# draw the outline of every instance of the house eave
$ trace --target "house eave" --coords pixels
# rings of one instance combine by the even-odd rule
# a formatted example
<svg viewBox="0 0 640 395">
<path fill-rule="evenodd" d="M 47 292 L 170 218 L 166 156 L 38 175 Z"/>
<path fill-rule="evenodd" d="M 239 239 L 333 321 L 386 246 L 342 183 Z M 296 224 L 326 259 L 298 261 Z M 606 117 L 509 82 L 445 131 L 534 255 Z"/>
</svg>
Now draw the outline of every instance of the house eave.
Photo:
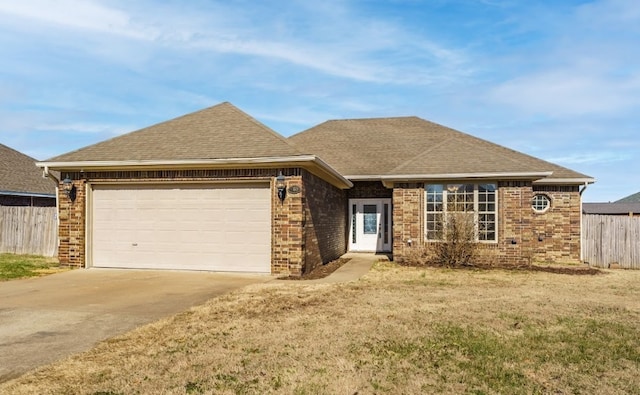
<svg viewBox="0 0 640 395">
<path fill-rule="evenodd" d="M 0 190 L 0 195 L 9 196 L 29 197 L 46 198 L 54 198 L 57 196 L 54 194 L 36 193 L 28 192 L 6 191 Z"/>
<path fill-rule="evenodd" d="M 354 185 L 325 162 L 314 155 L 301 155 L 299 156 L 244 158 L 204 159 L 160 160 L 134 160 L 112 161 L 95 161 L 37 162 L 36 165 L 47 170 L 86 172 L 91 171 L 120 171 L 143 170 L 159 170 L 208 169 L 248 169 L 288 167 L 301 167 L 341 189 L 349 189 Z"/>
<path fill-rule="evenodd" d="M 378 175 L 346 175 L 345 178 L 354 181 L 372 181 L 395 182 L 423 181 L 430 180 L 475 180 L 479 179 L 496 180 L 537 180 L 551 175 L 552 171 L 545 171 L 541 172 L 494 172 L 472 173 L 452 173 L 430 174 L 410 174 Z"/>
<path fill-rule="evenodd" d="M 532 183 L 539 185 L 578 185 L 593 184 L 596 180 L 593 178 L 545 178 L 536 180 Z"/>
</svg>

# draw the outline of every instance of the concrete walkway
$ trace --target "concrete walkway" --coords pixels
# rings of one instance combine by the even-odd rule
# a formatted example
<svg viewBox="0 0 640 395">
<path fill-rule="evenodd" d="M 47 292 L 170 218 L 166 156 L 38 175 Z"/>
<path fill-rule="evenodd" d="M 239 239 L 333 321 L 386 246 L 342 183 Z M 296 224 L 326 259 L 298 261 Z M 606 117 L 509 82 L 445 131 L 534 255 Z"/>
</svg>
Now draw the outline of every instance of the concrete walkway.
<svg viewBox="0 0 640 395">
<path fill-rule="evenodd" d="M 307 280 L 302 283 L 323 283 L 328 284 L 339 283 L 343 283 L 357 280 L 369 272 L 374 263 L 380 260 L 390 260 L 386 254 L 364 253 L 347 253 L 340 258 L 348 258 L 351 260 L 325 278 L 314 280 Z"/>
</svg>

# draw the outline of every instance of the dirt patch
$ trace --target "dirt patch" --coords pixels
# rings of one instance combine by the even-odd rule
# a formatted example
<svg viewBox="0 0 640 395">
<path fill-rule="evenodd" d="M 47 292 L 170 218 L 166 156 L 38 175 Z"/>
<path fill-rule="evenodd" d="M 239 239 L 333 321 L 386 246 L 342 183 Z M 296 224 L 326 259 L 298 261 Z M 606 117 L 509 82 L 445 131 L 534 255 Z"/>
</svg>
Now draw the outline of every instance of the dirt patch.
<svg viewBox="0 0 640 395">
<path fill-rule="evenodd" d="M 279 277 L 279 279 L 288 280 L 311 280 L 325 278 L 348 262 L 351 258 L 340 258 L 323 265 L 319 266 L 312 271 L 299 277 L 297 276 L 289 276 Z"/>
</svg>

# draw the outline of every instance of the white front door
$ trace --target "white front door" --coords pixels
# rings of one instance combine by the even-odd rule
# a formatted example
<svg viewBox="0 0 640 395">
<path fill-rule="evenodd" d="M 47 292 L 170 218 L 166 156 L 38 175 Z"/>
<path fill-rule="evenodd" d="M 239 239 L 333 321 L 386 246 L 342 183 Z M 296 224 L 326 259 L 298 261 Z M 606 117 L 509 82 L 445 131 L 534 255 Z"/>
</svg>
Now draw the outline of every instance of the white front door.
<svg viewBox="0 0 640 395">
<path fill-rule="evenodd" d="M 376 252 L 391 251 L 391 199 L 349 199 L 350 215 L 349 251 L 367 251 Z"/>
</svg>

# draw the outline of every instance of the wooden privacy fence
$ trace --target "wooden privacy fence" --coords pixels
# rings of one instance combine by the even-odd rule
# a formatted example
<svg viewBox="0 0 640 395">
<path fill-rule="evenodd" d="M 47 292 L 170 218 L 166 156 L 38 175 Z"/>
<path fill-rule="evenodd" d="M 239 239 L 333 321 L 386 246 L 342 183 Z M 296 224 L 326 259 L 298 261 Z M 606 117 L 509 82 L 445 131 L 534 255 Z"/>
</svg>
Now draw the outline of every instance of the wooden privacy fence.
<svg viewBox="0 0 640 395">
<path fill-rule="evenodd" d="M 35 207 L 13 206 L 0 206 L 0 253 L 30 254 L 48 256 L 55 256 L 58 242 L 57 237 L 57 230 L 56 207 Z"/>
<path fill-rule="evenodd" d="M 582 232 L 583 260 L 593 266 L 605 268 L 616 262 L 621 268 L 640 269 L 640 217 L 617 216 L 611 215 L 583 215 Z"/>
</svg>

